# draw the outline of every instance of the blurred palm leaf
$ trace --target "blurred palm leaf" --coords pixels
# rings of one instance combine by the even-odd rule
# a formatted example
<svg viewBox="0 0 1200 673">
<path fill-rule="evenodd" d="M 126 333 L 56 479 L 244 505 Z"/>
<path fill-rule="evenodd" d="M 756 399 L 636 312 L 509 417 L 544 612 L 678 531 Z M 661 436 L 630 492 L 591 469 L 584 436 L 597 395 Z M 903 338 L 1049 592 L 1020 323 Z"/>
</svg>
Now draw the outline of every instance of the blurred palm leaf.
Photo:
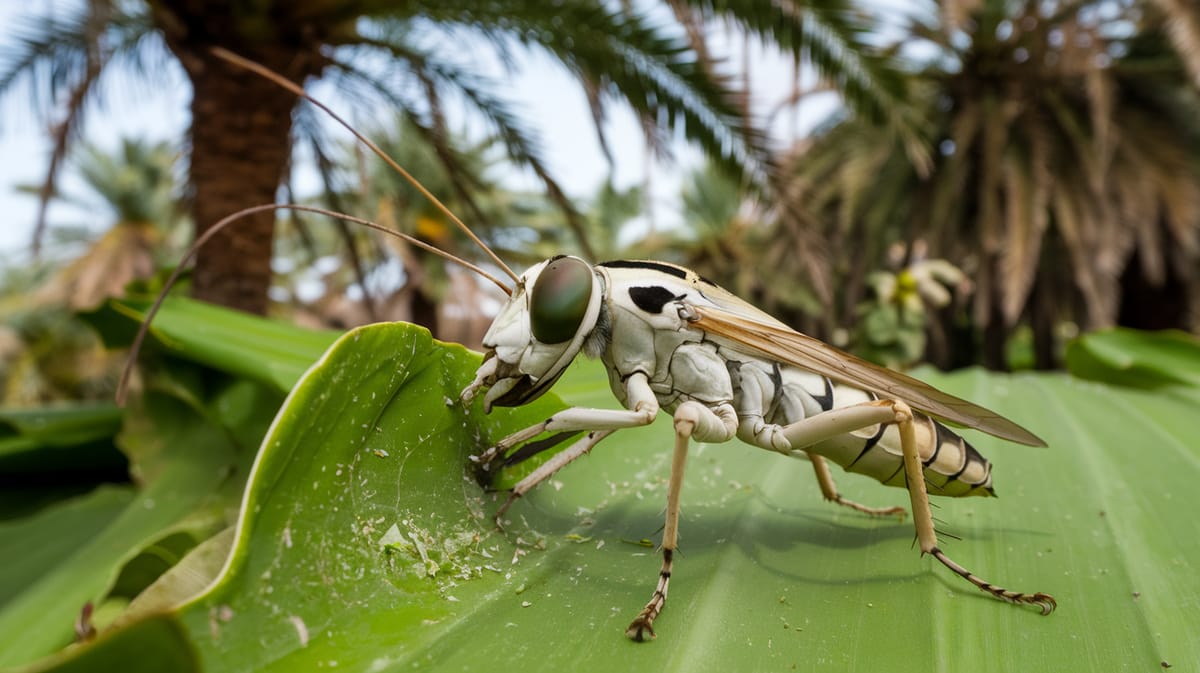
<svg viewBox="0 0 1200 673">
<path fill-rule="evenodd" d="M 861 295 L 865 271 L 882 266 L 883 252 L 891 242 L 925 238 L 932 255 L 948 259 L 968 272 L 978 286 L 967 320 L 984 332 L 984 362 L 1003 368 L 1003 343 L 1016 323 L 1027 320 L 1033 327 L 1039 366 L 1052 366 L 1056 359 L 1056 322 L 1070 319 L 1090 328 L 1116 324 L 1125 303 L 1153 304 L 1182 287 L 1195 299 L 1200 245 L 1200 123 L 1200 98 L 1184 84 L 1178 62 L 1133 9 L 1116 21 L 1099 21 L 1100 3 L 1053 4 L 983 0 L 962 26 L 914 23 L 902 44 L 927 56 L 915 71 L 917 97 L 935 129 L 938 154 L 928 179 L 906 161 L 887 131 L 850 117 L 833 124 L 794 151 L 790 196 L 819 214 L 835 257 L 847 260 L 834 274 L 845 298 L 838 305 L 846 314 Z M 1145 279 L 1146 295 L 1121 297 L 1135 279 Z M 1184 310 L 1159 309 L 1160 319 L 1186 321 Z"/>
</svg>

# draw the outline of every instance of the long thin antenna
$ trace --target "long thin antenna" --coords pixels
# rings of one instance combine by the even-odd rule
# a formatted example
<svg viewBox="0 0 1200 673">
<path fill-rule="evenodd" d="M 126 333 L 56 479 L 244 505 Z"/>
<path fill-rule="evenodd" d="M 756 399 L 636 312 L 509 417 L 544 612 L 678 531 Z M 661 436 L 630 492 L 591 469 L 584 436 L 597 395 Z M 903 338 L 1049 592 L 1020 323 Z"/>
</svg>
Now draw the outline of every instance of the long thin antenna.
<svg viewBox="0 0 1200 673">
<path fill-rule="evenodd" d="M 477 266 L 450 253 L 444 251 L 411 236 L 363 219 L 317 207 L 293 204 L 264 204 L 243 209 L 224 218 L 216 223 L 193 242 L 181 259 L 143 319 L 131 345 L 130 352 L 117 387 L 116 400 L 118 405 L 124 406 L 128 391 L 128 386 L 138 354 L 148 332 L 149 326 L 167 297 L 170 289 L 178 280 L 187 264 L 213 236 L 239 219 L 260 212 L 284 209 L 315 213 L 362 225 L 401 239 L 425 250 L 461 265 L 491 281 L 507 294 L 511 293 L 510 289 L 500 280 Z"/>
<path fill-rule="evenodd" d="M 327 106 L 304 91 L 302 87 L 257 62 L 242 57 L 221 47 L 211 47 L 210 52 L 217 57 L 258 74 L 311 103 L 326 113 L 349 131 L 360 141 L 411 184 L 427 199 L 453 222 L 478 246 L 516 283 L 520 278 L 446 206 L 417 180 L 373 142 L 360 133 Z"/>
</svg>

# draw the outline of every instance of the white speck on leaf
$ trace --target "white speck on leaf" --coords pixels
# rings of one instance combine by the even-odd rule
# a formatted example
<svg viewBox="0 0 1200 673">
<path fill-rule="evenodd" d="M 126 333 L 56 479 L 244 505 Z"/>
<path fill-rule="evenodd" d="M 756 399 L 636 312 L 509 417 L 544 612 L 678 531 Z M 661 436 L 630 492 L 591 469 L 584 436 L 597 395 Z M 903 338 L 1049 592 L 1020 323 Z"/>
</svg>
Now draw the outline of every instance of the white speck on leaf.
<svg viewBox="0 0 1200 673">
<path fill-rule="evenodd" d="M 288 618 L 296 630 L 301 647 L 306 647 L 309 640 L 309 634 L 306 625 L 300 616 L 292 615 Z"/>
</svg>

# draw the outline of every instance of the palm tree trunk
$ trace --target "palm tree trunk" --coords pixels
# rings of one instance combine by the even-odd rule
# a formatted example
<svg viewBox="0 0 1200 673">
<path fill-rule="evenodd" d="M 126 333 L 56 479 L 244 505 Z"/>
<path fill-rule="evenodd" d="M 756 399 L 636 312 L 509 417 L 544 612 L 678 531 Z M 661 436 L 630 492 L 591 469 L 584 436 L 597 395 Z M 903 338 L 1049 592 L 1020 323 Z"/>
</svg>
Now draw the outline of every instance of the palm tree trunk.
<svg viewBox="0 0 1200 673">
<path fill-rule="evenodd" d="M 1163 280 L 1157 283 L 1148 280 L 1141 264 L 1140 255 L 1134 252 L 1120 278 L 1121 293 L 1117 323 L 1121 326 L 1144 330 L 1189 329 L 1190 286 L 1177 272 L 1173 264 L 1167 263 Z"/>
<path fill-rule="evenodd" d="M 1055 314 L 1060 307 L 1046 287 L 1039 287 L 1040 283 L 1036 283 L 1031 289 L 1029 302 L 1030 322 L 1032 330 L 1034 358 L 1034 369 L 1047 371 L 1056 369 L 1058 365 L 1057 348 L 1055 333 L 1056 320 L 1060 317 Z"/>
<path fill-rule="evenodd" d="M 245 207 L 273 202 L 290 159 L 291 113 L 296 97 L 253 74 L 241 70 L 202 51 L 194 55 L 200 66 L 186 68 L 193 84 L 190 181 L 194 191 L 192 209 L 197 237 L 223 217 Z M 217 234 L 197 258 L 193 281 L 193 295 L 199 299 L 257 314 L 265 314 L 271 275 L 271 258 L 275 213 L 266 212 L 253 215 Z M 302 80 L 304 73 L 287 73 L 290 78 Z M 282 64 L 267 64 L 275 70 Z"/>
<path fill-rule="evenodd" d="M 997 299 L 993 298 L 987 322 L 983 327 L 982 357 L 983 365 L 988 369 L 995 371 L 1008 371 L 1007 342 L 1011 332 L 1004 322 L 1004 317 L 1000 308 L 1000 303 Z"/>
<path fill-rule="evenodd" d="M 234 0 L 163 0 L 153 4 L 156 25 L 162 30 L 167 45 L 182 64 L 193 86 L 192 119 L 189 134 L 191 153 L 190 178 L 193 216 L 197 237 L 222 218 L 250 206 L 273 203 L 290 159 L 290 137 L 295 96 L 261 77 L 217 58 L 209 50 L 217 45 L 256 61 L 299 84 L 310 75 L 318 74 L 324 63 L 319 51 L 320 37 L 304 34 L 305 25 L 282 19 L 272 26 L 278 33 L 265 41 L 236 9 Z M 193 277 L 193 296 L 203 300 L 257 314 L 265 314 L 271 274 L 271 256 L 275 214 L 267 212 L 246 217 L 215 236 L 198 256 Z"/>
</svg>

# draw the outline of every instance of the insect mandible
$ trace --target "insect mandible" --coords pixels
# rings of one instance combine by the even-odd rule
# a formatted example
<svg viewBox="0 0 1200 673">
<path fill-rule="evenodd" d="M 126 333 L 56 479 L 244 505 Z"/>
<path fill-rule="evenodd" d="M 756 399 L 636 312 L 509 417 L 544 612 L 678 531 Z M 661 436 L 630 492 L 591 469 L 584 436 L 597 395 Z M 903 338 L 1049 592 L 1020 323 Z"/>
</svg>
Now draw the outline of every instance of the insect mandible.
<svg viewBox="0 0 1200 673">
<path fill-rule="evenodd" d="M 558 256 L 535 265 L 518 277 L 422 185 L 328 108 L 279 75 L 220 49 L 223 57 L 267 77 L 323 109 L 403 175 L 479 244 L 516 282 L 512 289 L 481 269 L 407 236 L 416 245 L 464 264 L 510 293 L 483 340 L 485 358 L 460 398 L 467 405 L 481 396 L 484 410 L 528 404 L 550 389 L 580 352 L 603 362 L 611 389 L 624 410 L 569 408 L 507 437 L 471 459 L 485 468 L 514 456 L 546 450 L 567 437 L 579 437 L 518 482 L 496 514 L 497 521 L 517 499 L 620 429 L 649 425 L 661 411 L 673 416 L 674 437 L 658 578 L 650 599 L 625 630 L 635 642 L 655 638 L 653 624 L 665 605 L 676 552 L 683 475 L 691 441 L 724 442 L 736 437 L 755 447 L 810 461 L 825 499 L 870 515 L 904 514 L 903 507 L 872 508 L 841 497 L 826 461 L 908 491 L 920 554 L 928 554 L 984 592 L 1007 602 L 1035 605 L 1048 615 L 1057 605 L 1051 594 L 1010 591 L 984 580 L 946 556 L 938 546 L 928 495 L 992 495 L 991 464 L 939 418 L 1022 444 L 1044 446 L 1043 440 L 1006 418 L 905 375 L 874 365 L 802 334 L 684 267 L 659 261 L 619 260 L 594 265 L 574 256 Z M 250 211 L 282 207 L 325 212 L 311 207 L 267 205 L 236 213 L 209 230 L 210 234 Z M 339 214 L 329 214 L 380 229 L 377 225 Z M 188 257 L 205 242 L 203 237 L 194 243 Z"/>
</svg>

